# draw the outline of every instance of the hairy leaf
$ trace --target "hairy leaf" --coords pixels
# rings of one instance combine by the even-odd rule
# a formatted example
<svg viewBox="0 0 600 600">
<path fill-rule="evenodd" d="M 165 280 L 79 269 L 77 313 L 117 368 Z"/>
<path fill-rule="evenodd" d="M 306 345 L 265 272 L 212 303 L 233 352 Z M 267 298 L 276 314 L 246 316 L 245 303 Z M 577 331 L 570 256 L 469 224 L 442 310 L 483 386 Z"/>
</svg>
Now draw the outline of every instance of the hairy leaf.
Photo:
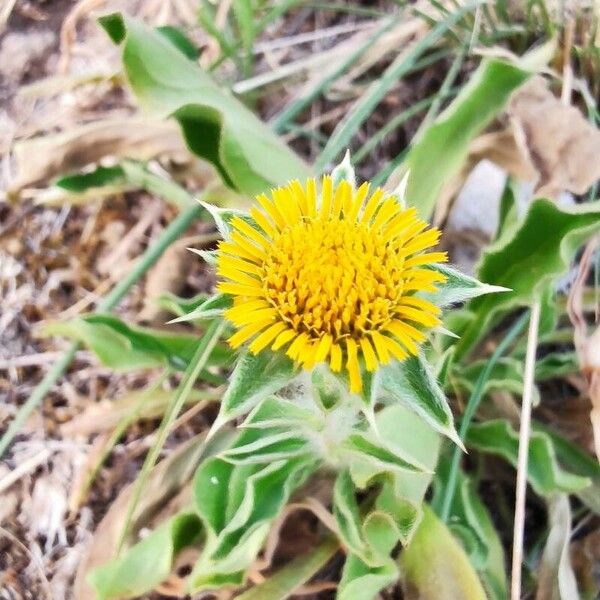
<svg viewBox="0 0 600 600">
<path fill-rule="evenodd" d="M 395 361 L 381 368 L 381 384 L 384 389 L 383 395 L 401 403 L 413 410 L 426 421 L 436 430 L 447 436 L 458 445 L 463 446 L 455 430 L 453 417 L 446 398 L 424 357 L 416 356 L 401 362 Z"/>
<path fill-rule="evenodd" d="M 264 581 L 238 596 L 236 600 L 286 600 L 301 586 L 309 581 L 331 558 L 339 547 L 337 541 L 331 540 L 326 540 L 313 550 L 295 558 L 289 563 L 268 577 Z"/>
<path fill-rule="evenodd" d="M 491 247 L 484 253 L 478 271 L 478 276 L 483 280 L 511 288 L 511 292 L 490 295 L 472 300 L 468 307 L 477 315 L 465 328 L 457 345 L 457 356 L 462 357 L 480 340 L 501 313 L 522 306 L 528 306 L 550 288 L 555 279 L 566 271 L 578 248 L 590 237 L 600 229 L 600 202 L 586 203 L 566 210 L 547 200 L 537 200 L 532 203 L 526 216 L 521 225 L 510 237 Z"/>
<path fill-rule="evenodd" d="M 231 307 L 232 303 L 231 296 L 224 294 L 215 294 L 194 307 L 190 312 L 170 321 L 170 323 L 188 322 L 191 321 L 208 320 L 222 317 L 225 310 Z"/>
<path fill-rule="evenodd" d="M 436 292 L 430 293 L 420 293 L 419 295 L 427 299 L 439 307 L 444 307 L 454 304 L 463 302 L 486 294 L 511 291 L 506 288 L 494 285 L 485 284 L 474 278 L 465 274 L 454 268 L 447 265 L 440 264 L 435 266 L 435 270 L 446 276 L 447 280 L 443 283 L 439 284 L 439 288 Z"/>
<path fill-rule="evenodd" d="M 357 556 L 350 554 L 346 559 L 340 583 L 338 587 L 337 600 L 373 600 L 380 591 L 398 579 L 398 569 L 392 559 L 388 559 L 383 565 L 371 567 L 365 563 Z"/>
<path fill-rule="evenodd" d="M 572 493 L 579 492 L 591 485 L 591 479 L 564 470 L 558 462 L 555 449 L 551 438 L 543 432 L 534 430 L 531 434 L 529 450 L 528 473 L 528 479 L 536 493 L 545 496 L 559 492 Z M 466 440 L 467 445 L 481 451 L 501 456 L 516 468 L 518 453 L 518 435 L 506 420 L 499 419 L 471 425 L 468 432 Z"/>
<path fill-rule="evenodd" d="M 406 194 L 410 204 L 416 206 L 421 216 L 425 218 L 430 217 L 443 184 L 449 181 L 459 170 L 467 156 L 469 142 L 484 129 L 505 106 L 511 93 L 528 79 L 531 73 L 513 64 L 498 60 L 484 60 L 468 83 L 450 105 L 412 146 L 405 161 L 405 170 L 410 172 Z M 483 279 L 496 283 L 494 279 Z"/>
<path fill-rule="evenodd" d="M 207 543 L 190 576 L 190 590 L 195 593 L 205 590 L 230 585 L 238 585 L 242 583 L 245 571 L 255 559 L 265 540 L 272 522 L 283 508 L 291 493 L 316 467 L 314 459 L 298 458 L 276 461 L 266 465 L 249 464 L 233 465 L 220 458 L 215 458 L 199 466 L 194 483 L 194 491 L 197 509 L 207 531 Z"/>
<path fill-rule="evenodd" d="M 194 354 L 200 338 L 196 335 L 178 334 L 130 325 L 110 314 L 89 314 L 63 322 L 51 322 L 45 325 L 41 331 L 42 336 L 61 335 L 81 342 L 90 348 L 106 366 L 120 371 L 161 366 L 168 366 L 184 370 Z M 208 365 L 222 364 L 230 360 L 232 353 L 225 345 L 219 345 L 213 350 Z"/>
<path fill-rule="evenodd" d="M 178 120 L 190 151 L 214 164 L 226 183 L 245 194 L 255 194 L 296 177 L 304 177 L 308 172 L 303 162 L 253 114 L 230 94 L 220 89 L 208 74 L 187 58 L 164 36 L 136 20 L 120 14 L 111 14 L 99 20 L 115 43 L 122 45 L 124 67 L 130 84 L 142 107 L 151 113 L 162 117 L 173 116 Z"/>
<path fill-rule="evenodd" d="M 100 600 L 115 598 L 133 598 L 149 592 L 168 577 L 171 571 L 174 559 L 179 551 L 197 541 L 200 537 L 201 525 L 198 516 L 193 513 L 181 513 L 168 520 L 132 548 L 124 555 L 98 568 L 90 575 L 89 579 Z"/>
<path fill-rule="evenodd" d="M 281 353 L 275 353 L 265 350 L 256 355 L 247 350 L 239 359 L 231 375 L 229 387 L 224 395 L 221 406 L 221 412 L 218 418 L 221 422 L 227 421 L 248 411 L 269 395 L 281 389 L 293 379 L 296 374 L 297 370 L 292 361 L 286 356 Z"/>
<path fill-rule="evenodd" d="M 485 591 L 474 569 L 460 544 L 455 540 L 450 531 L 437 517 L 429 507 L 424 506 L 423 517 L 410 543 L 400 555 L 399 560 L 402 581 L 406 588 L 417 590 L 420 600 L 486 600 Z"/>
<path fill-rule="evenodd" d="M 503 546 L 486 507 L 479 497 L 473 483 L 463 472 L 459 471 L 457 486 L 450 509 L 449 528 L 462 542 L 464 549 L 468 554 L 471 562 L 476 569 L 489 596 L 493 600 L 504 600 L 507 596 L 507 583 L 505 573 L 505 560 Z M 434 483 L 434 495 L 431 502 L 433 508 L 439 514 L 443 502 L 450 464 L 448 460 L 442 460 L 438 466 Z"/>
</svg>

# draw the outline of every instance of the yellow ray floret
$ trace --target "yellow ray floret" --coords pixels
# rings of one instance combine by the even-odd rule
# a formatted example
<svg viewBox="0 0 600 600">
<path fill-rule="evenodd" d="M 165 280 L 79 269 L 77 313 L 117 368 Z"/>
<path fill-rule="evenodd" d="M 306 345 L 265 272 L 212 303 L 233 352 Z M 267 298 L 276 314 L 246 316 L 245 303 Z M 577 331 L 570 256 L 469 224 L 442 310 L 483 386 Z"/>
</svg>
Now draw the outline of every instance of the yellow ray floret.
<svg viewBox="0 0 600 600">
<path fill-rule="evenodd" d="M 269 347 L 274 351 L 283 351 L 307 370 L 325 361 L 335 373 L 345 368 L 353 393 L 362 390 L 361 365 L 370 372 L 392 359 L 403 360 L 418 351 L 418 345 L 426 338 L 423 329 L 439 325 L 439 307 L 415 294 L 436 291 L 436 285 L 446 280 L 441 273 L 426 267 L 447 260 L 444 252 L 426 252 L 439 241 L 439 232 L 418 217 L 415 208 L 403 208 L 397 200 L 380 189 L 371 190 L 367 183 L 355 190 L 346 180 L 335 186 L 327 175 L 322 181 L 319 193 L 315 179 L 309 179 L 304 186 L 298 181 L 259 196 L 247 219 L 235 218 L 231 221 L 232 235 L 219 246 L 217 272 L 221 279 L 217 289 L 232 296 L 234 301 L 226 316 L 238 329 L 229 341 L 234 348 L 248 342 L 250 351 L 257 353 Z"/>
</svg>

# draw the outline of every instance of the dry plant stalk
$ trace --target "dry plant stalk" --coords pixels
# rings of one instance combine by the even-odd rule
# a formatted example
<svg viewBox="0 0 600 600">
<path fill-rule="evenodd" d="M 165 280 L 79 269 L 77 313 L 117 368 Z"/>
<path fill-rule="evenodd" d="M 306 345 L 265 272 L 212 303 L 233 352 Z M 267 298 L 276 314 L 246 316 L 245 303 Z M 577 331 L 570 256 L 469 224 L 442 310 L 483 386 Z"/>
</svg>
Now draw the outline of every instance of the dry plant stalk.
<svg viewBox="0 0 600 600">
<path fill-rule="evenodd" d="M 581 371 L 587 380 L 589 397 L 592 405 L 590 416 L 593 432 L 595 452 L 600 462 L 600 326 L 596 327 L 592 334 L 588 336 L 588 327 L 584 313 L 583 296 L 585 288 L 585 284 L 591 268 L 593 258 L 598 245 L 598 237 L 591 240 L 586 247 L 581 259 L 578 273 L 569 295 L 567 305 L 568 314 L 574 329 L 574 343 Z"/>
</svg>

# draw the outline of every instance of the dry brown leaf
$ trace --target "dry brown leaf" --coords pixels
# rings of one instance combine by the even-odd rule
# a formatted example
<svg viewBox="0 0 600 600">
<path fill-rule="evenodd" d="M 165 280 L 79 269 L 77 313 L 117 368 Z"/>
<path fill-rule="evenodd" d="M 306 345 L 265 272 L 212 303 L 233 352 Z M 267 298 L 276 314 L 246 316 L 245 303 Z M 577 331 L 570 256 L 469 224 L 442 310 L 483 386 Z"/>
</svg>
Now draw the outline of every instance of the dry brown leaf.
<svg viewBox="0 0 600 600">
<path fill-rule="evenodd" d="M 168 503 L 176 497 L 191 479 L 200 461 L 207 451 L 204 440 L 206 434 L 202 433 L 189 440 L 177 448 L 151 471 L 140 499 L 132 517 L 131 536 L 127 542 L 131 543 L 141 528 L 151 523 L 155 516 L 162 513 L 166 504 L 170 510 L 174 511 L 176 507 Z M 76 575 L 73 591 L 74 600 L 87 600 L 93 597 L 93 593 L 86 580 L 87 574 L 96 567 L 107 562 L 114 557 L 118 541 L 124 526 L 124 523 L 135 482 L 122 490 L 97 528 L 91 541 L 84 554 Z M 212 443 L 226 443 L 233 432 L 224 431 L 219 440 L 215 438 Z"/>
<path fill-rule="evenodd" d="M 567 311 L 574 328 L 574 343 L 578 358 L 581 371 L 586 378 L 588 385 L 588 390 L 592 407 L 590 418 L 593 430 L 595 450 L 597 458 L 600 462 L 600 325 L 589 337 L 587 332 L 588 328 L 583 309 L 583 298 L 586 281 L 590 271 L 594 254 L 598 245 L 598 238 L 593 238 L 587 245 L 580 261 L 578 273 L 570 292 L 567 304 Z"/>
<path fill-rule="evenodd" d="M 153 419 L 161 416 L 168 405 L 173 399 L 174 390 L 156 389 L 150 393 L 145 389 L 126 394 L 115 400 L 103 400 L 98 403 L 89 405 L 85 411 L 70 421 L 63 424 L 60 429 L 62 435 L 68 439 L 78 435 L 85 436 L 110 431 L 139 407 L 139 411 L 136 418 L 140 420 L 145 419 Z M 195 404 L 204 400 L 218 399 L 220 393 L 217 389 L 214 393 L 201 390 L 193 390 L 190 394 L 186 404 Z"/>
<path fill-rule="evenodd" d="M 472 141 L 469 147 L 468 157 L 459 173 L 443 187 L 436 206 L 434 223 L 439 225 L 446 219 L 455 196 L 462 187 L 468 175 L 479 162 L 485 159 L 492 161 L 518 180 L 535 183 L 535 195 L 556 199 L 564 191 L 582 195 L 600 176 L 600 131 L 586 120 L 578 109 L 564 104 L 549 91 L 543 78 L 538 76 L 515 92 L 507 109 L 509 124 L 500 130 L 483 134 Z"/>
<path fill-rule="evenodd" d="M 515 126 L 521 129 L 524 137 L 523 141 L 530 160 L 538 174 L 536 193 L 541 196 L 556 197 L 564 190 L 577 194 L 583 194 L 600 176 L 600 131 L 585 119 L 578 109 L 565 104 L 550 91 L 542 77 L 535 77 L 514 94 L 508 109 L 508 113 Z M 518 135 L 516 143 L 520 143 Z"/>
<path fill-rule="evenodd" d="M 16 167 L 16 173 L 11 191 L 14 195 L 24 188 L 47 180 L 57 175 L 77 170 L 108 157 L 124 157 L 144 161 L 161 156 L 190 157 L 176 122 L 153 120 L 133 116 L 127 119 L 107 119 L 76 127 L 65 132 L 42 136 L 16 143 L 13 150 Z"/>
</svg>

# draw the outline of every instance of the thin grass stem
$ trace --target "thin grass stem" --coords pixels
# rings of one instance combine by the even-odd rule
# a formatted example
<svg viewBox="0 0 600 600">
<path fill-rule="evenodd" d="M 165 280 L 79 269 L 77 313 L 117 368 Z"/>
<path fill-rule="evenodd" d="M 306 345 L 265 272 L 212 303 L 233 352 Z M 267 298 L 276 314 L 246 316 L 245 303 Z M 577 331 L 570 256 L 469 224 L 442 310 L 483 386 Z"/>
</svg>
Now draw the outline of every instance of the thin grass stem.
<svg viewBox="0 0 600 600">
<path fill-rule="evenodd" d="M 526 493 L 532 403 L 540 313 L 540 301 L 536 300 L 533 304 L 530 317 L 527 348 L 525 361 L 524 384 L 520 423 L 518 461 L 517 459 L 517 477 L 515 499 L 515 511 L 512 556 L 511 583 L 511 600 L 520 600 L 521 594 L 521 570 L 523 559 L 523 549 Z"/>
<path fill-rule="evenodd" d="M 120 553 L 129 534 L 131 526 L 132 518 L 149 475 L 157 460 L 173 424 L 192 390 L 199 375 L 206 365 L 212 351 L 226 326 L 225 320 L 217 319 L 212 321 L 199 343 L 193 358 L 190 362 L 177 389 L 173 402 L 169 404 L 156 434 L 156 438 L 145 460 L 140 473 L 135 482 L 124 525 L 119 539 L 117 555 Z"/>
<path fill-rule="evenodd" d="M 438 23 L 420 40 L 403 53 L 386 69 L 382 75 L 355 104 L 333 133 L 328 143 L 316 161 L 314 167 L 316 172 L 320 172 L 347 147 L 352 137 L 395 83 L 404 76 L 414 65 L 422 54 L 440 40 L 452 26 L 458 22 L 466 14 L 481 3 L 476 1 L 468 3 Z"/>
<path fill-rule="evenodd" d="M 515 322 L 499 344 L 487 362 L 477 381 L 468 401 L 460 424 L 459 433 L 461 440 L 465 440 L 472 419 L 483 397 L 485 385 L 491 374 L 492 370 L 497 362 L 515 340 L 525 327 L 529 314 L 525 313 Z M 453 452 L 440 515 L 441 521 L 448 522 L 451 507 L 455 492 L 460 461 L 462 451 L 457 445 Z"/>
</svg>

